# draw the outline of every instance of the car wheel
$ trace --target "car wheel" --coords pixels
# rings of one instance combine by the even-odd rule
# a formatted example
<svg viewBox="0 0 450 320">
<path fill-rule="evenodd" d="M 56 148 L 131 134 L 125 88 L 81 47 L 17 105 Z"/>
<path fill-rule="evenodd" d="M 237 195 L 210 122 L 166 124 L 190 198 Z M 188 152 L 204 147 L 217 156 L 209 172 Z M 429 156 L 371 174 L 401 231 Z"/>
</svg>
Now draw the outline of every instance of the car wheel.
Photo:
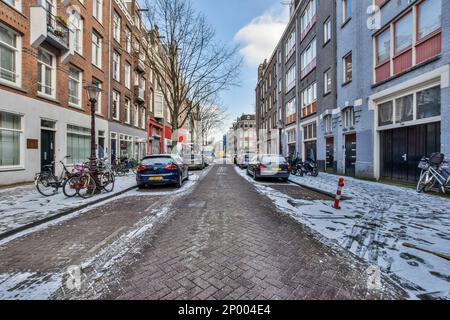
<svg viewBox="0 0 450 320">
<path fill-rule="evenodd" d="M 256 182 L 258 179 L 256 172 L 255 170 L 253 173 L 253 178 Z"/>
<path fill-rule="evenodd" d="M 179 176 L 178 181 L 176 184 L 176 188 L 181 188 L 183 183 L 182 175 L 180 172 Z"/>
</svg>

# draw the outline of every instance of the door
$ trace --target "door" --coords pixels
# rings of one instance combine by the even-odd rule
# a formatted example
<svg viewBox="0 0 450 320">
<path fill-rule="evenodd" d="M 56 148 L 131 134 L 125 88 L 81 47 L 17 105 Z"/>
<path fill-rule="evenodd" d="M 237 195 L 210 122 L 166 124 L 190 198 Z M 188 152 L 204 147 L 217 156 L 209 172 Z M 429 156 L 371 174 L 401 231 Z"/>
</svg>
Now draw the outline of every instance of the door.
<svg viewBox="0 0 450 320">
<path fill-rule="evenodd" d="M 326 161 L 325 168 L 326 172 L 331 173 L 335 173 L 335 169 L 334 152 L 334 138 L 332 137 L 328 137 L 330 138 L 326 138 Z"/>
<path fill-rule="evenodd" d="M 55 156 L 55 133 L 54 131 L 46 130 L 41 130 L 41 170 L 43 170 L 45 166 L 50 165 L 51 165 L 54 160 Z"/>
<path fill-rule="evenodd" d="M 304 143 L 305 149 L 305 160 L 310 160 L 317 161 L 317 142 L 315 141 L 309 141 L 311 142 L 306 142 Z"/>
<path fill-rule="evenodd" d="M 345 175 L 354 177 L 356 173 L 355 166 L 356 168 L 356 134 L 345 135 Z"/>
<path fill-rule="evenodd" d="M 110 142 L 111 158 L 111 162 L 115 160 L 117 160 L 117 138 L 112 136 Z"/>
<path fill-rule="evenodd" d="M 428 156 L 432 153 L 440 151 L 440 122 L 402 128 L 383 131 L 380 134 L 380 151 L 381 177 L 385 179 L 395 180 L 409 182 L 415 182 L 419 179 L 420 171 L 417 166 L 423 156 Z"/>
</svg>

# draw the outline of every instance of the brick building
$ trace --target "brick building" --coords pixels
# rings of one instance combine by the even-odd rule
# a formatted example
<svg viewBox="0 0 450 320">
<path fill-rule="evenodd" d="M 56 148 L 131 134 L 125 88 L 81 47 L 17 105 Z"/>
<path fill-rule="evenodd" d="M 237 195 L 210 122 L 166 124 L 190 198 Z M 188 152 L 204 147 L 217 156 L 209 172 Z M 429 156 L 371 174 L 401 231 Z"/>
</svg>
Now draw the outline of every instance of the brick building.
<svg viewBox="0 0 450 320">
<path fill-rule="evenodd" d="M 142 23 L 141 10 L 135 0 L 96 0 L 92 1 L 64 0 L 31 1 L 1 0 L 0 5 L 0 46 L 1 50 L 0 83 L 0 185 L 32 181 L 35 173 L 54 160 L 62 160 L 69 165 L 86 161 L 90 154 L 90 106 L 84 87 L 88 84 L 98 85 L 102 90 L 96 109 L 97 148 L 99 156 L 114 160 L 122 156 L 138 159 L 148 153 L 165 153 L 172 134 L 169 122 L 167 106 L 163 103 L 148 63 L 146 51 L 152 36 Z M 70 154 L 70 159 L 63 158 Z"/>
</svg>

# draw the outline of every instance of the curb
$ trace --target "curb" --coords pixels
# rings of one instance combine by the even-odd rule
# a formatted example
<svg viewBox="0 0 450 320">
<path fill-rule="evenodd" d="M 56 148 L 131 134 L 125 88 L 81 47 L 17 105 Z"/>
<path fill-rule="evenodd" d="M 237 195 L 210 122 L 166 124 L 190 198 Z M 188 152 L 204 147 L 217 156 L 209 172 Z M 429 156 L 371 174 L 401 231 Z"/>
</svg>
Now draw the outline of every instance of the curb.
<svg viewBox="0 0 450 320">
<path fill-rule="evenodd" d="M 316 192 L 330 197 L 335 200 L 336 194 L 329 192 L 304 184 L 289 179 L 289 183 L 290 182 L 299 186 L 310 190 Z M 341 200 L 349 200 L 353 199 L 351 196 L 341 195 Z"/>
<path fill-rule="evenodd" d="M 11 236 L 21 232 L 29 229 L 63 217 L 72 213 L 86 208 L 92 205 L 94 205 L 110 199 L 123 194 L 127 192 L 136 188 L 138 186 L 133 186 L 113 194 L 104 197 L 87 203 L 76 207 L 74 207 L 58 213 L 52 216 L 39 220 L 33 222 L 19 227 L 0 234 L 0 240 L 3 240 Z"/>
</svg>

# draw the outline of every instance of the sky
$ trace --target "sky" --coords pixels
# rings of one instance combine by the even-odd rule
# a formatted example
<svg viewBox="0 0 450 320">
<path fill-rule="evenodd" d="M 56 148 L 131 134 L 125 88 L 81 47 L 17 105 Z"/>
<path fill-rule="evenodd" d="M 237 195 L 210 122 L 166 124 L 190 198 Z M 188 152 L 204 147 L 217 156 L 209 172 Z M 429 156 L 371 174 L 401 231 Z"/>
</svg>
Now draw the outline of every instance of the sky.
<svg viewBox="0 0 450 320">
<path fill-rule="evenodd" d="M 271 56 L 284 30 L 289 18 L 289 7 L 282 4 L 289 1 L 277 0 L 191 0 L 195 8 L 206 16 L 209 23 L 215 28 L 218 41 L 227 43 L 231 46 L 239 45 L 239 53 L 243 59 L 243 64 L 238 87 L 234 87 L 222 94 L 221 99 L 229 114 L 226 122 L 220 134 L 224 133 L 231 125 L 234 120 L 243 113 L 255 113 L 255 90 L 257 82 L 257 71 L 258 65 Z M 218 131 L 215 138 L 219 137 Z"/>
</svg>

